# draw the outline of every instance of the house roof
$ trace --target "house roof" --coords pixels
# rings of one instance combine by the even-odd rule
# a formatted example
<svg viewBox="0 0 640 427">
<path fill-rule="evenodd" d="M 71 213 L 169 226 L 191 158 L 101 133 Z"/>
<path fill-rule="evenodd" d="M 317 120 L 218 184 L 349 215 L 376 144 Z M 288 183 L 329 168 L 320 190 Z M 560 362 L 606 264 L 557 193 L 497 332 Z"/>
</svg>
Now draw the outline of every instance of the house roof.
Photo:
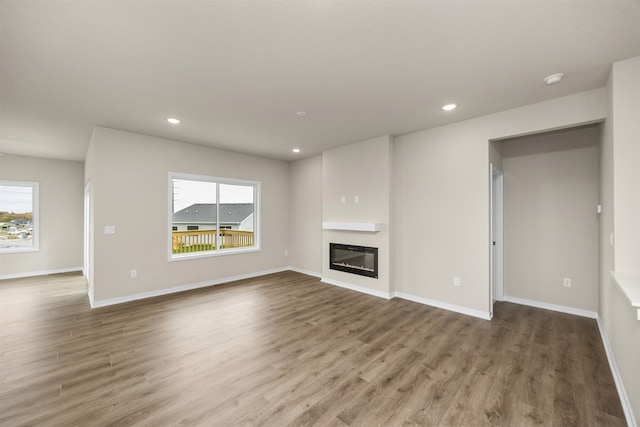
<svg viewBox="0 0 640 427">
<path fill-rule="evenodd" d="M 217 213 L 216 204 L 211 204 L 199 203 L 190 206 L 174 213 L 173 216 L 173 223 L 215 223 L 217 220 Z M 221 218 L 220 222 L 224 224 L 238 224 L 242 222 L 254 212 L 254 203 L 233 203 L 231 204 L 220 204 L 220 214 Z"/>
</svg>

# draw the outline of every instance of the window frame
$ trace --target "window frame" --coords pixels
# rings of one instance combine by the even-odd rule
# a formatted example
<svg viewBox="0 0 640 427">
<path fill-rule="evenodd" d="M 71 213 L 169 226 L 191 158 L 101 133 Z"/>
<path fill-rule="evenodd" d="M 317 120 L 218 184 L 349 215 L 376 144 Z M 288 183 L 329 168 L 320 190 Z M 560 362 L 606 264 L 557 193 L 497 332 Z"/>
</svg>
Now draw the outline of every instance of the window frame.
<svg viewBox="0 0 640 427">
<path fill-rule="evenodd" d="M 32 245 L 28 247 L 8 248 L 4 248 L 0 247 L 0 254 L 24 253 L 33 252 L 39 252 L 39 246 L 40 240 L 39 236 L 40 232 L 39 211 L 39 182 L 33 181 L 5 180 L 3 178 L 0 182 L 0 186 L 29 187 L 32 189 L 32 219 L 31 221 L 33 230 L 32 235 Z"/>
<path fill-rule="evenodd" d="M 222 256 L 257 252 L 261 251 L 261 225 L 260 216 L 261 206 L 260 202 L 261 186 L 261 181 L 244 180 L 176 172 L 169 172 L 168 177 L 168 237 L 167 241 L 168 259 L 169 262 Z M 178 254 L 174 254 L 172 246 L 173 210 L 173 179 L 208 182 L 216 184 L 216 203 L 219 209 L 220 191 L 220 185 L 234 185 L 249 186 L 253 187 L 254 221 L 254 245 L 248 247 L 221 249 L 217 249 L 209 251 L 194 252 Z M 215 226 L 219 228 L 219 221 Z"/>
</svg>

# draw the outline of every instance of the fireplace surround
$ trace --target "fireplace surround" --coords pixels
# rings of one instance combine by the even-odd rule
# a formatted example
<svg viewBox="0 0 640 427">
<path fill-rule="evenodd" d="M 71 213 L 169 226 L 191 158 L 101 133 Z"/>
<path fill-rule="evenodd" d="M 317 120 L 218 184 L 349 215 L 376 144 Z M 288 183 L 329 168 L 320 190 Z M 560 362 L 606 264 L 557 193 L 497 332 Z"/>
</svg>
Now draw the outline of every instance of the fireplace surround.
<svg viewBox="0 0 640 427">
<path fill-rule="evenodd" d="M 378 277 L 378 248 L 353 245 L 336 243 L 330 243 L 330 250 L 329 265 L 330 269 L 336 270 L 359 275 L 377 279 Z"/>
</svg>

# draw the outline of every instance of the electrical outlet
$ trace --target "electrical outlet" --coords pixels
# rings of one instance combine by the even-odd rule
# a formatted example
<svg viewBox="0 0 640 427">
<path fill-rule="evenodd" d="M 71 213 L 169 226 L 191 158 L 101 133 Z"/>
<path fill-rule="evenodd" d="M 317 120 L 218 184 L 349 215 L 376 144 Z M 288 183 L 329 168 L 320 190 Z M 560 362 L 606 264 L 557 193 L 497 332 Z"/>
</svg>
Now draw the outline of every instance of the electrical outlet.
<svg viewBox="0 0 640 427">
<path fill-rule="evenodd" d="M 132 269 L 130 273 L 130 277 L 133 278 L 137 278 L 137 274 L 138 274 L 136 269 Z"/>
<path fill-rule="evenodd" d="M 563 278 L 563 286 L 566 287 L 571 287 L 572 285 L 572 279 L 570 278 Z"/>
<path fill-rule="evenodd" d="M 454 277 L 453 280 L 453 285 L 455 286 L 459 286 L 457 287 L 461 286 L 461 282 L 460 277 Z"/>
<path fill-rule="evenodd" d="M 289 253 L 288 254 L 288 250 L 284 250 L 284 256 L 287 257 Z"/>
</svg>

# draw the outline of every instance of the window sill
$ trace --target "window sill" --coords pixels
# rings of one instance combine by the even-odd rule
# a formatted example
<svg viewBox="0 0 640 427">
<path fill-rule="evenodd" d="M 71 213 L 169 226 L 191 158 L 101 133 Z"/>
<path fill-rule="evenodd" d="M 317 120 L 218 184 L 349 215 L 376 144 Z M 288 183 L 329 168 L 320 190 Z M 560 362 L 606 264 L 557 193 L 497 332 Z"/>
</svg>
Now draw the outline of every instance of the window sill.
<svg viewBox="0 0 640 427">
<path fill-rule="evenodd" d="M 39 248 L 38 247 L 34 248 L 33 247 L 25 248 L 21 248 L 11 247 L 9 248 L 1 248 L 0 250 L 0 254 L 12 254 L 23 253 L 38 252 Z"/>
<path fill-rule="evenodd" d="M 632 307 L 638 308 L 638 320 L 640 320 L 640 275 L 613 271 L 610 271 L 611 274 L 617 286 L 630 303 Z"/>
<path fill-rule="evenodd" d="M 256 247 L 249 248 L 242 248 L 232 249 L 213 251 L 207 251 L 191 253 L 179 254 L 170 254 L 168 260 L 169 262 L 189 260 L 207 258 L 225 256 L 230 255 L 251 253 L 260 252 L 262 248 Z"/>
</svg>

